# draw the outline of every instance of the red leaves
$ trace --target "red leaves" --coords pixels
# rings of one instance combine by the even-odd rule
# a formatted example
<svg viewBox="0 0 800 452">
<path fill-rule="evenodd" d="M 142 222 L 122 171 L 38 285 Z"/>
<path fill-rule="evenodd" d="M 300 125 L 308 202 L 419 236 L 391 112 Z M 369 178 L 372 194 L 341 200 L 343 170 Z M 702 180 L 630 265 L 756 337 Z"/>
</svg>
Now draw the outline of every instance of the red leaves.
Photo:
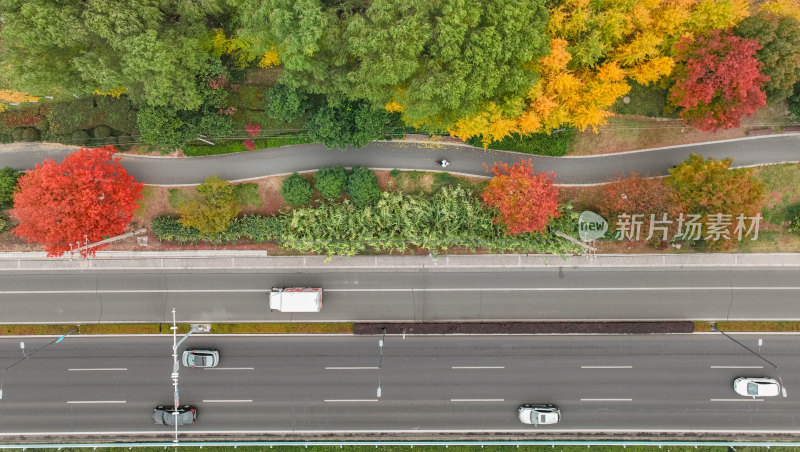
<svg viewBox="0 0 800 452">
<path fill-rule="evenodd" d="M 756 59 L 755 54 L 761 47 L 756 40 L 736 37 L 730 31 L 712 30 L 708 36 L 701 36 L 693 40 L 685 38 L 675 46 L 679 65 L 675 71 L 676 83 L 670 91 L 670 100 L 672 104 L 683 108 L 681 115 L 688 123 L 704 131 L 726 128 L 737 127 L 742 116 L 751 114 L 766 104 L 766 96 L 763 87 L 770 78 L 761 74 L 760 70 L 763 64 Z"/>
<path fill-rule="evenodd" d="M 260 124 L 254 124 L 250 121 L 247 126 L 245 128 L 248 134 L 249 134 L 254 138 L 258 137 L 261 131 L 261 127 Z"/>
<path fill-rule="evenodd" d="M 534 173 L 530 160 L 521 160 L 510 167 L 504 163 L 496 163 L 490 170 L 494 175 L 482 194 L 482 198 L 486 204 L 499 210 L 499 217 L 495 217 L 495 222 L 503 222 L 508 228 L 508 233 L 542 232 L 552 219 L 559 216 L 558 207 L 558 191 L 553 185 L 553 174 Z"/>
<path fill-rule="evenodd" d="M 251 139 L 247 139 L 245 140 L 244 140 L 243 144 L 246 149 L 250 151 L 254 150 L 256 147 L 256 143 Z"/>
<path fill-rule="evenodd" d="M 18 236 L 45 246 L 48 256 L 59 256 L 70 249 L 70 245 L 96 242 L 107 236 L 114 236 L 123 233 L 138 206 L 136 200 L 140 198 L 143 185 L 139 183 L 119 164 L 120 159 L 113 157 L 115 150 L 112 145 L 94 149 L 82 148 L 66 157 L 61 164 L 49 158 L 20 177 L 17 192 L 14 197 L 14 208 L 11 212 L 21 223 L 12 231 Z"/>
</svg>

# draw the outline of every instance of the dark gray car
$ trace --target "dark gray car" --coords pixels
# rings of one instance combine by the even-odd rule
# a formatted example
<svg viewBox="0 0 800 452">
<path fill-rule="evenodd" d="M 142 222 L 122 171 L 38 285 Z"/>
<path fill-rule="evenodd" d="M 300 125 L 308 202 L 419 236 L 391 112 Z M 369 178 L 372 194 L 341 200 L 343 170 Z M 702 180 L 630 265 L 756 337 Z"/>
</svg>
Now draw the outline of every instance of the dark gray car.
<svg viewBox="0 0 800 452">
<path fill-rule="evenodd" d="M 189 405 L 177 408 L 178 416 L 173 415 L 176 411 L 174 407 L 159 406 L 153 410 L 153 418 L 156 424 L 173 426 L 177 423 L 178 425 L 195 424 L 197 417 L 197 410 Z"/>
</svg>

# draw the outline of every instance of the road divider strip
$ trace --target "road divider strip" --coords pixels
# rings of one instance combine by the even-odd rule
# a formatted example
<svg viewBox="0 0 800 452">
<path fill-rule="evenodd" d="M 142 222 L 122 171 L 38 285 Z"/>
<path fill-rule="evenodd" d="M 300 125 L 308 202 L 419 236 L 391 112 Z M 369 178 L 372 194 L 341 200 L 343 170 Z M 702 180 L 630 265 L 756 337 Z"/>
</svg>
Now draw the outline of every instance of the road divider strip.
<svg viewBox="0 0 800 452">
<path fill-rule="evenodd" d="M 120 401 L 68 401 L 65 403 L 70 404 L 124 404 L 127 402 L 124 400 Z"/>
<path fill-rule="evenodd" d="M 450 399 L 451 402 L 504 402 L 504 399 Z"/>
<path fill-rule="evenodd" d="M 251 403 L 254 401 L 251 399 L 244 399 L 222 400 L 217 400 L 213 399 L 211 400 L 203 400 L 204 403 Z"/>
<path fill-rule="evenodd" d="M 581 398 L 580 401 L 585 402 L 614 402 L 631 401 L 634 399 L 630 398 Z"/>
<path fill-rule="evenodd" d="M 204 368 L 204 370 L 254 370 L 254 368 L 252 367 L 214 367 L 210 368 Z"/>
<path fill-rule="evenodd" d="M 70 368 L 67 370 L 73 372 L 88 371 L 126 371 L 129 369 L 125 368 Z"/>
<path fill-rule="evenodd" d="M 582 369 L 630 369 L 634 367 L 630 365 L 620 366 L 596 366 L 590 365 L 588 366 L 581 366 Z"/>
<path fill-rule="evenodd" d="M 505 369 L 505 366 L 451 366 L 451 369 L 463 370 L 468 369 L 466 370 L 483 369 Z"/>
</svg>

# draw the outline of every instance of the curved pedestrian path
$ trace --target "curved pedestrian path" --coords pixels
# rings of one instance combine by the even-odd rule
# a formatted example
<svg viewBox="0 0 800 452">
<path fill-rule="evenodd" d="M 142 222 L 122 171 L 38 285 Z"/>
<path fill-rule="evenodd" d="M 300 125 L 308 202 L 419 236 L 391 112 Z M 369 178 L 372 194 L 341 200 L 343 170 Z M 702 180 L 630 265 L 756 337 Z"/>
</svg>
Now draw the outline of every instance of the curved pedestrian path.
<svg viewBox="0 0 800 452">
<path fill-rule="evenodd" d="M 433 163 L 443 157 L 451 162 L 447 172 L 476 176 L 488 176 L 487 168 L 495 162 L 516 163 L 520 158 L 531 159 L 536 171 L 555 172 L 557 184 L 570 185 L 598 184 L 615 180 L 619 175 L 626 176 L 633 172 L 643 176 L 665 176 L 669 168 L 686 159 L 691 152 L 716 159 L 732 158 L 736 167 L 800 161 L 800 134 L 781 134 L 684 145 L 594 156 L 554 157 L 538 156 L 504 151 L 486 150 L 468 145 L 422 141 L 377 141 L 359 149 L 329 149 L 320 144 L 302 144 L 249 152 L 212 156 L 180 158 L 144 156 L 121 154 L 123 166 L 138 180 L 147 184 L 171 186 L 199 184 L 213 174 L 230 181 L 242 181 L 261 177 L 316 170 L 320 168 L 338 165 L 349 167 L 358 165 L 375 169 L 392 169 L 434 171 L 442 169 Z M 30 168 L 47 157 L 60 160 L 69 153 L 75 151 L 75 147 L 25 143 L 5 146 L 0 152 L 0 167 L 9 166 L 19 170 Z"/>
</svg>

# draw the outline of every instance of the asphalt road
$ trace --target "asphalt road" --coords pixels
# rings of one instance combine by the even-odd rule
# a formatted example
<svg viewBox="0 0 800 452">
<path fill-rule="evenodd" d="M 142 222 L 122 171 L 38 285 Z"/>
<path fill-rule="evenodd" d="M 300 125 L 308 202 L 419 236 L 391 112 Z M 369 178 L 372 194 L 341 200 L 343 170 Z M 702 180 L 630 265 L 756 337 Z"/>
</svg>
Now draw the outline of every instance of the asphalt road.
<svg viewBox="0 0 800 452">
<path fill-rule="evenodd" d="M 756 350 L 758 336 L 765 340 L 761 353 L 779 367 L 774 369 L 720 334 L 658 336 L 559 336 L 387 337 L 380 359 L 377 337 L 211 337 L 191 336 L 183 347 L 214 347 L 221 351 L 220 367 L 212 370 L 180 369 L 180 402 L 198 407 L 198 424 L 181 428 L 185 432 L 312 432 L 381 431 L 428 432 L 435 431 L 528 432 L 548 430 L 565 431 L 643 431 L 800 432 L 800 381 L 797 336 L 740 335 L 736 338 Z M 171 337 L 68 337 L 3 374 L 3 398 L 0 402 L 0 435 L 18 433 L 171 432 L 152 423 L 151 412 L 156 405 L 172 403 Z M 732 380 L 739 376 L 769 376 L 783 380 L 788 397 L 746 398 L 733 393 Z M 562 411 L 562 422 L 554 426 L 526 427 L 515 418 L 516 408 L 523 403 L 555 403 Z M 5 367 L 21 356 L 17 337 L 0 339 L 0 363 Z M 29 353 L 52 339 L 25 339 Z"/>
<path fill-rule="evenodd" d="M 499 151 L 487 151 L 469 146 L 396 141 L 371 143 L 360 149 L 328 149 L 320 144 L 308 144 L 226 155 L 176 159 L 122 155 L 122 165 L 140 182 L 158 185 L 186 185 L 202 183 L 206 178 L 217 174 L 220 178 L 232 181 L 251 179 L 300 171 L 313 171 L 323 167 L 338 165 L 349 167 L 357 165 L 378 169 L 412 169 L 430 171 L 440 170 L 433 162 L 445 158 L 453 164 L 446 169 L 450 172 L 470 175 L 487 176 L 486 166 L 497 162 L 516 163 L 520 158 L 531 159 L 537 171 L 555 172 L 557 184 L 587 184 L 608 182 L 633 171 L 643 176 L 667 175 L 670 167 L 684 160 L 692 153 L 720 159 L 729 157 L 734 159 L 734 166 L 748 166 L 773 163 L 800 161 L 800 134 L 788 134 L 678 146 L 645 151 L 585 157 L 558 158 Z M 75 149 L 60 147 L 45 147 L 34 144 L 17 145 L 0 152 L 0 167 L 10 166 L 20 170 L 32 167 L 47 157 L 59 160 Z"/>
<path fill-rule="evenodd" d="M 796 268 L 706 267 L 649 269 L 564 267 L 522 270 L 499 268 L 453 270 L 423 269 L 380 271 L 352 270 L 322 271 L 303 270 L 269 271 L 202 270 L 188 271 L 99 271 L 93 270 L 17 272 L 0 272 L 0 309 L 3 323 L 171 322 L 171 309 L 176 306 L 180 322 L 386 321 L 556 320 L 800 320 L 800 270 Z M 300 286 L 323 287 L 323 310 L 318 313 L 282 313 L 269 311 L 267 291 L 273 286 L 282 287 Z"/>
</svg>

